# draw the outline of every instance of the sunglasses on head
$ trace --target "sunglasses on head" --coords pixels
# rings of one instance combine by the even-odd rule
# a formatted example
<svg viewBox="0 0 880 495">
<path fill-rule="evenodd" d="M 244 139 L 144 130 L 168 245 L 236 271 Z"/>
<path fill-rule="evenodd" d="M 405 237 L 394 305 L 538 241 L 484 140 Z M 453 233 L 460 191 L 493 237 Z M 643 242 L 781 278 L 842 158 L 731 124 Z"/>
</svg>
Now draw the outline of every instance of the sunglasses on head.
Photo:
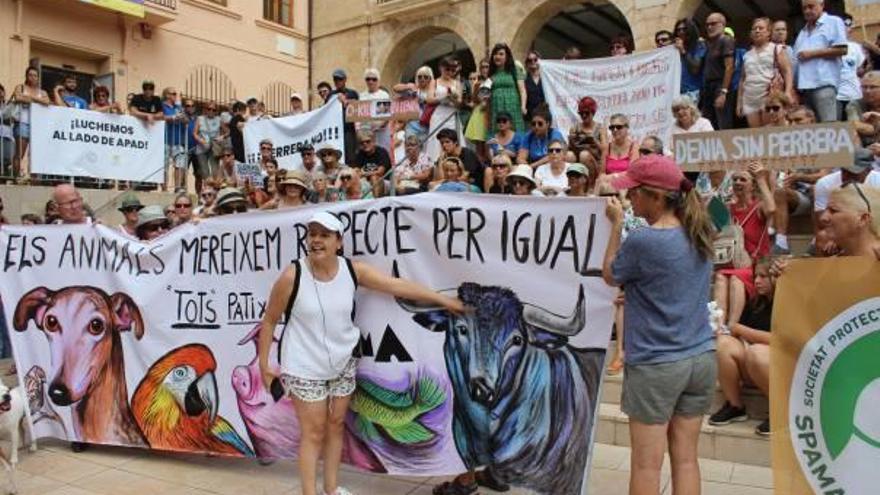
<svg viewBox="0 0 880 495">
<path fill-rule="evenodd" d="M 867 213 L 872 213 L 871 205 L 868 199 L 862 190 L 862 187 L 858 183 L 854 181 L 850 181 L 847 185 L 853 187 L 856 191 L 859 196 L 865 204 L 867 208 Z"/>
<path fill-rule="evenodd" d="M 628 125 L 613 124 L 611 125 L 609 125 L 609 130 L 614 131 L 620 130 L 626 128 L 627 126 Z"/>
</svg>

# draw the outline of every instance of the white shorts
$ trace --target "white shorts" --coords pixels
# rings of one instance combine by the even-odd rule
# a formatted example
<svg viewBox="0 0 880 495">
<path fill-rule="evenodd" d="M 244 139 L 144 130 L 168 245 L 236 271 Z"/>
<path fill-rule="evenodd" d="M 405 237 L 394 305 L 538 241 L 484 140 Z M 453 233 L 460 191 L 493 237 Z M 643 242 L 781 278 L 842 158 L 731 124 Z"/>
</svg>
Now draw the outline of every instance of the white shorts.
<svg viewBox="0 0 880 495">
<path fill-rule="evenodd" d="M 286 374 L 281 375 L 280 380 L 286 395 L 290 396 L 305 402 L 315 402 L 322 401 L 330 397 L 344 397 L 352 394 L 356 387 L 356 375 L 359 359 L 352 357 L 338 376 L 328 380 L 319 380 L 302 378 Z"/>
</svg>

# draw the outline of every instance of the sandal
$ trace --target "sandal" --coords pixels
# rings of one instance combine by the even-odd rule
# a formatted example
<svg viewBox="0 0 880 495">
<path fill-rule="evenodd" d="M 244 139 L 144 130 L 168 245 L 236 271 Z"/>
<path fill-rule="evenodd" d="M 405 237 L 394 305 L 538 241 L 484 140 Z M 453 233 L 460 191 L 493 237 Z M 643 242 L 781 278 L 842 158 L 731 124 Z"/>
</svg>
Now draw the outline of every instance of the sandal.
<svg viewBox="0 0 880 495">
<path fill-rule="evenodd" d="M 618 355 L 612 361 L 608 366 L 606 370 L 606 374 L 613 376 L 618 374 L 622 371 L 624 363 L 623 359 Z"/>
<path fill-rule="evenodd" d="M 510 490 L 510 485 L 495 477 L 491 468 L 487 468 L 475 473 L 476 484 L 485 487 L 497 492 L 505 492 Z"/>
<path fill-rule="evenodd" d="M 476 492 L 478 488 L 478 484 L 464 485 L 455 480 L 451 481 L 447 481 L 433 487 L 432 492 L 433 495 L 470 495 Z"/>
</svg>

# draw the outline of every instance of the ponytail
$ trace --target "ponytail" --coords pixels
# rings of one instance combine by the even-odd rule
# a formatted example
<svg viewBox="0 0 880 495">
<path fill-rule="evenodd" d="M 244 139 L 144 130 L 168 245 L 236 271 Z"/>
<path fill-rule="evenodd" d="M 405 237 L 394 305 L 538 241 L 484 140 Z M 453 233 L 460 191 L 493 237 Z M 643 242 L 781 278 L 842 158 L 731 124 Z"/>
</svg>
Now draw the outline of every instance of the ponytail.
<svg viewBox="0 0 880 495">
<path fill-rule="evenodd" d="M 713 228 L 708 214 L 697 192 L 688 180 L 688 186 L 682 187 L 682 191 L 675 193 L 677 197 L 674 210 L 676 216 L 682 224 L 693 247 L 705 258 L 712 259 L 714 255 L 713 238 Z"/>
</svg>

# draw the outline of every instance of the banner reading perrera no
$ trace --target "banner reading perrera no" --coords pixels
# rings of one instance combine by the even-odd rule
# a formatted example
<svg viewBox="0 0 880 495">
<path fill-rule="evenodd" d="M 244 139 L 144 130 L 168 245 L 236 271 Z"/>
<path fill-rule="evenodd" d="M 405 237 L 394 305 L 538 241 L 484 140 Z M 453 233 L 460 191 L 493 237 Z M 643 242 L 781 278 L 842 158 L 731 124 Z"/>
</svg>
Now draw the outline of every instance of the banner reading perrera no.
<svg viewBox="0 0 880 495">
<path fill-rule="evenodd" d="M 345 462 L 376 472 L 403 475 L 446 476 L 488 463 L 513 484 L 554 495 L 581 494 L 591 450 L 603 363 L 611 326 L 612 292 L 598 275 L 609 231 L 602 200 L 518 198 L 460 194 L 425 194 L 330 205 L 347 227 L 343 237 L 345 254 L 390 274 L 394 273 L 460 297 L 475 311 L 460 318 L 437 309 L 416 306 L 363 288 L 358 291 L 356 321 L 362 333 L 363 352 L 352 409 L 346 421 Z M 280 271 L 306 252 L 306 222 L 320 206 L 292 210 L 218 217 L 178 228 L 149 244 L 132 241 L 103 226 L 61 227 L 4 227 L 0 232 L 3 273 L 0 285 L 21 381 L 27 388 L 37 436 L 166 450 L 275 458 L 296 456 L 300 433 L 290 399 L 275 400 L 262 386 L 256 363 L 256 334 L 270 288 Z"/>
</svg>

